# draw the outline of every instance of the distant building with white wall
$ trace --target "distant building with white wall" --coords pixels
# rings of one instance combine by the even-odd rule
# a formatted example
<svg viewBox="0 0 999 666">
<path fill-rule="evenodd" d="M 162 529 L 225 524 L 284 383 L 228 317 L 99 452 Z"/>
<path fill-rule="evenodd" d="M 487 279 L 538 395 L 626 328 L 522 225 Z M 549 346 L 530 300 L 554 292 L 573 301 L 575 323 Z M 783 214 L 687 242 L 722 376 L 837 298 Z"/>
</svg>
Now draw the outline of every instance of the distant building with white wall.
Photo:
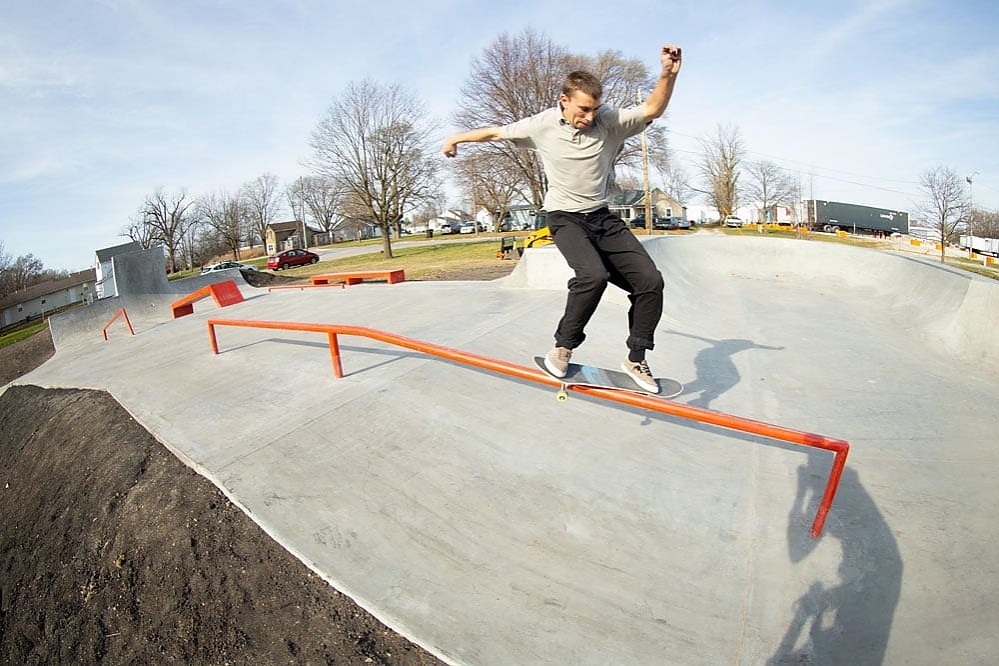
<svg viewBox="0 0 999 666">
<path fill-rule="evenodd" d="M 40 283 L 8 295 L 0 299 L 0 326 L 5 327 L 51 313 L 73 304 L 92 302 L 95 298 L 95 269 L 91 268 L 73 274 L 67 277 Z"/>
<path fill-rule="evenodd" d="M 118 294 L 114 276 L 113 260 L 115 256 L 139 252 L 143 249 L 138 241 L 128 243 L 97 250 L 95 263 L 96 285 L 96 297 L 99 299 L 112 297 Z"/>
</svg>

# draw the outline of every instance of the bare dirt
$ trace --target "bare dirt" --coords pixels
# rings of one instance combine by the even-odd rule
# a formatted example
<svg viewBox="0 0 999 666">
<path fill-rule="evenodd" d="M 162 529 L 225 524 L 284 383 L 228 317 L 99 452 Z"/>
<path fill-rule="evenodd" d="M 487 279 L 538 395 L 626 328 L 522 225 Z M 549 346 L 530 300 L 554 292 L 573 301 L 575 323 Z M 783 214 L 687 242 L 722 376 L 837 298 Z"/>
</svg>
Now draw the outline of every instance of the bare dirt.
<svg viewBox="0 0 999 666">
<path fill-rule="evenodd" d="M 134 420 L 108 393 L 89 390 L 55 390 L 13 385 L 0 398 L 0 635 L 0 663 L 152 663 L 439 664 L 436 658 L 391 630 L 305 567 L 266 534 L 209 482 L 179 461 Z M 55 353 L 48 330 L 0 350 L 0 386 L 47 361 Z M 515 262 L 501 262 L 487 270 L 452 271 L 440 279 L 490 279 L 510 273 Z M 261 272 L 248 280 L 261 286 L 289 280 Z"/>
</svg>

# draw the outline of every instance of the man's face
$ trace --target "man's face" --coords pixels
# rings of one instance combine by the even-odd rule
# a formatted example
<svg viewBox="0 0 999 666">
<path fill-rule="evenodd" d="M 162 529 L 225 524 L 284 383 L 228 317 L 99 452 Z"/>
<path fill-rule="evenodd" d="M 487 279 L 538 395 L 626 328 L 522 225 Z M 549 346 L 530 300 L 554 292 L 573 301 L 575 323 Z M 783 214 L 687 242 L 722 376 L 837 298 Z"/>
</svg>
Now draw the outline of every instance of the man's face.
<svg viewBox="0 0 999 666">
<path fill-rule="evenodd" d="M 600 98 L 594 98 L 584 92 L 576 90 L 569 96 L 562 94 L 560 99 L 564 119 L 573 127 L 580 130 L 587 128 L 591 125 L 600 106 Z"/>
</svg>

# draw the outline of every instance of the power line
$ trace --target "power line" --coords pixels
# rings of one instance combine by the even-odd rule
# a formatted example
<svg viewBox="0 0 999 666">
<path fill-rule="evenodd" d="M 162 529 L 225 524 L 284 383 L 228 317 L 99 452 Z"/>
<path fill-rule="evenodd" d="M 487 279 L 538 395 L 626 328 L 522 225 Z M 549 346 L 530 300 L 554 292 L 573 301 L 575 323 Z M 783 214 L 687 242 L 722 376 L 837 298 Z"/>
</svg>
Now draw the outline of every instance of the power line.
<svg viewBox="0 0 999 666">
<path fill-rule="evenodd" d="M 800 171 L 805 175 L 882 191 L 912 197 L 919 196 L 910 191 L 904 191 L 887 187 L 834 176 L 818 172 L 825 171 L 844 174 L 856 178 L 865 178 L 909 185 L 920 185 L 913 181 L 875 177 L 843 170 L 825 167 L 789 159 L 776 157 L 750 150 L 746 150 L 745 152 L 781 162 L 787 162 L 805 167 L 809 170 L 794 169 L 781 165 L 787 171 Z M 696 151 L 672 147 L 672 151 L 698 156 L 702 154 Z M 696 138 L 675 131 L 670 134 L 697 140 Z"/>
</svg>

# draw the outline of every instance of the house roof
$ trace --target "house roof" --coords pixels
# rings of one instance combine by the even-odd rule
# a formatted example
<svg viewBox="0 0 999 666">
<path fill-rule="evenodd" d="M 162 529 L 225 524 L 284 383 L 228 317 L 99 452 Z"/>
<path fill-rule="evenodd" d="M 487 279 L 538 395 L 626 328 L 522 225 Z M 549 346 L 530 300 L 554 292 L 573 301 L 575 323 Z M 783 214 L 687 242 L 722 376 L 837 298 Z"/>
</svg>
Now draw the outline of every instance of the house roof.
<svg viewBox="0 0 999 666">
<path fill-rule="evenodd" d="M 136 241 L 133 241 L 128 243 L 116 246 L 100 249 L 96 251 L 97 260 L 101 263 L 105 263 L 115 256 L 125 254 L 129 254 L 140 251 L 143 249 L 140 243 Z"/>
<path fill-rule="evenodd" d="M 298 232 L 301 228 L 301 222 L 297 220 L 288 221 L 268 224 L 267 227 L 268 228 L 275 232 Z M 314 233 L 324 233 L 322 229 L 318 229 L 310 225 L 306 224 L 307 228 Z"/>
<path fill-rule="evenodd" d="M 39 283 L 0 298 L 0 310 L 41 297 L 68 289 L 89 282 L 96 282 L 96 272 L 94 268 L 89 268 L 66 277 Z"/>
<path fill-rule="evenodd" d="M 608 205 L 612 207 L 626 207 L 635 206 L 644 202 L 644 190 L 624 190 L 608 198 Z M 658 188 L 654 188 L 649 192 L 653 202 L 664 199 L 683 207 L 682 203 L 667 194 Z"/>
<path fill-rule="evenodd" d="M 634 206 L 644 200 L 644 190 L 624 190 L 609 197 L 607 203 L 611 206 Z"/>
</svg>

